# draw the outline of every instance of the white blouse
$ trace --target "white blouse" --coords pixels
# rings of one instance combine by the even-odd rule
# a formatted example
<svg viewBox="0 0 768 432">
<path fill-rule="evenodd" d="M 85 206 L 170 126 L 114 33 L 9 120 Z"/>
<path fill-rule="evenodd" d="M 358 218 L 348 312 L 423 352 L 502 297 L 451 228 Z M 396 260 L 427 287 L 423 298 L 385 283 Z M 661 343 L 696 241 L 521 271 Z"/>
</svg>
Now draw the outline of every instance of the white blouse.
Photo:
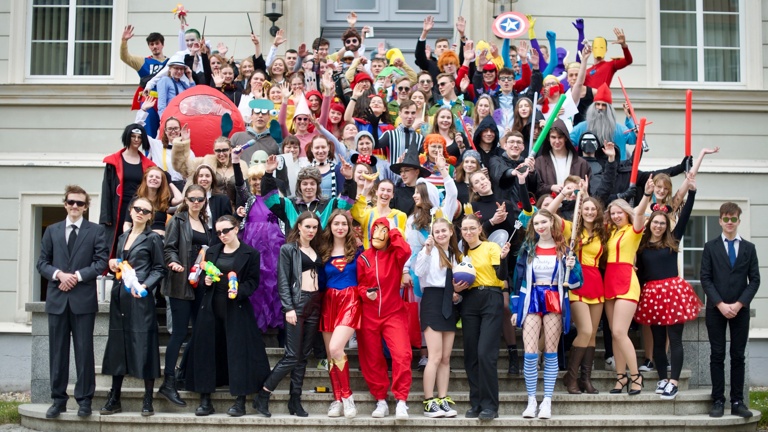
<svg viewBox="0 0 768 432">
<path fill-rule="evenodd" d="M 426 287 L 445 287 L 446 277 L 446 269 L 440 266 L 440 252 L 438 246 L 434 246 L 430 254 L 426 254 L 426 248 L 424 248 L 418 253 L 414 269 L 415 274 L 418 276 L 420 285 L 422 290 Z M 452 266 L 456 266 L 455 256 L 451 260 Z"/>
</svg>

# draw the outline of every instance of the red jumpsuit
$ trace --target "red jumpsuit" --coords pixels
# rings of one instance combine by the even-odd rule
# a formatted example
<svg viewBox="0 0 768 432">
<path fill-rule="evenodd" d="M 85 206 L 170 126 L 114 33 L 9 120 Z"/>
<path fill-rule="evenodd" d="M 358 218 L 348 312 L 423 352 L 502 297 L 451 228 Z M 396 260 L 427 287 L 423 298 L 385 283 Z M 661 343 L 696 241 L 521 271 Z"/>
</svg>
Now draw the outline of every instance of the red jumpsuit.
<svg viewBox="0 0 768 432">
<path fill-rule="evenodd" d="M 389 384 L 387 363 L 383 354 L 382 337 L 386 343 L 392 358 L 392 392 L 397 400 L 407 400 L 412 381 L 411 367 L 412 351 L 409 340 L 407 308 L 400 294 L 401 278 L 404 266 L 411 255 L 410 247 L 397 229 L 390 229 L 389 234 L 389 245 L 386 249 L 380 250 L 372 247 L 364 251 L 357 260 L 358 290 L 361 298 L 362 310 L 361 326 L 357 333 L 360 367 L 372 395 L 378 400 L 386 399 Z M 383 225 L 389 229 L 391 223 L 383 217 L 376 220 L 372 226 Z M 378 287 L 376 300 L 370 300 L 367 296 L 367 289 Z"/>
</svg>

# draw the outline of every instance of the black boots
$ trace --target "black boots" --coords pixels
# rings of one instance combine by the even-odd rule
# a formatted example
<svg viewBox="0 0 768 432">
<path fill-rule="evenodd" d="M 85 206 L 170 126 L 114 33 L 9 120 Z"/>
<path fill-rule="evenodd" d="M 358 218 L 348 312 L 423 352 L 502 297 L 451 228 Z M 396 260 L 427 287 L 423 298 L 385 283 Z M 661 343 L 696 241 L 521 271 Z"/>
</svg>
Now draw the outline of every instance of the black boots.
<svg viewBox="0 0 768 432">
<path fill-rule="evenodd" d="M 513 375 L 518 375 L 520 374 L 518 357 L 517 348 L 508 348 L 509 359 L 508 374 Z"/>
<path fill-rule="evenodd" d="M 269 411 L 269 400 L 271 393 L 263 389 L 259 391 L 257 396 L 253 402 L 253 408 L 257 410 L 259 413 L 265 417 L 271 417 L 271 413 Z"/>
<path fill-rule="evenodd" d="M 216 412 L 211 402 L 210 393 L 201 393 L 201 401 L 199 407 L 196 409 L 195 414 L 197 416 L 207 416 Z"/>
<path fill-rule="evenodd" d="M 239 417 L 245 415 L 245 404 L 246 396 L 237 396 L 235 402 L 231 408 L 227 412 L 228 415 L 234 417 Z"/>
<path fill-rule="evenodd" d="M 122 412 L 120 398 L 120 390 L 111 389 L 107 397 L 107 401 L 100 411 L 100 415 L 108 415 Z"/>
<path fill-rule="evenodd" d="M 595 352 L 595 346 L 591 346 L 587 347 L 581 363 L 581 374 L 578 380 L 579 389 L 588 394 L 598 394 L 599 392 L 593 385 L 591 382 L 591 377 Z"/>
<path fill-rule="evenodd" d="M 563 382 L 569 394 L 582 394 L 578 384 L 579 372 L 579 367 L 580 367 L 587 348 L 585 347 L 579 347 L 574 345 L 571 348 L 568 360 L 567 370 L 563 378 Z"/>
<path fill-rule="evenodd" d="M 145 416 L 150 416 L 154 415 L 153 402 L 153 397 L 152 392 L 144 393 L 141 415 L 147 417 Z"/>
<path fill-rule="evenodd" d="M 301 395 L 291 395 L 288 403 L 289 415 L 295 415 L 301 417 L 308 417 L 309 414 L 305 411 L 301 404 Z"/>
<path fill-rule="evenodd" d="M 185 401 L 181 398 L 177 390 L 176 385 L 176 380 L 175 376 L 171 375 L 165 375 L 164 380 L 162 384 L 158 390 L 158 393 L 162 395 L 168 399 L 172 403 L 179 406 L 183 407 L 187 405 Z"/>
</svg>

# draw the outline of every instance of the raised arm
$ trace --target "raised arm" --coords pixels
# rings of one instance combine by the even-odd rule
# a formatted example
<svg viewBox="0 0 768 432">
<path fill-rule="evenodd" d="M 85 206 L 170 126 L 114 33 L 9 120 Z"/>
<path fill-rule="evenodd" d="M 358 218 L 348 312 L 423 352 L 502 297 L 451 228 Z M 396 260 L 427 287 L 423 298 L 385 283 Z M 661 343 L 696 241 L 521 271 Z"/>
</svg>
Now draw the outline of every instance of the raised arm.
<svg viewBox="0 0 768 432">
<path fill-rule="evenodd" d="M 574 104 L 578 105 L 581 98 L 581 94 L 583 86 L 586 76 L 586 71 L 587 67 L 588 59 L 591 53 L 591 46 L 586 43 L 581 51 L 581 59 L 580 68 L 578 74 L 577 79 L 572 89 L 572 97 Z"/>
<path fill-rule="evenodd" d="M 653 177 L 649 175 L 649 178 L 645 185 L 643 197 L 640 202 L 635 208 L 633 227 L 635 232 L 640 232 L 644 229 L 645 219 L 644 214 L 653 193 L 654 188 Z"/>
<path fill-rule="evenodd" d="M 556 42 L 556 33 L 552 31 L 547 31 L 546 34 L 549 44 L 549 53 L 550 55 L 549 62 L 544 69 L 542 73 L 545 77 L 553 73 L 553 72 L 557 66 L 558 62 Z"/>
</svg>

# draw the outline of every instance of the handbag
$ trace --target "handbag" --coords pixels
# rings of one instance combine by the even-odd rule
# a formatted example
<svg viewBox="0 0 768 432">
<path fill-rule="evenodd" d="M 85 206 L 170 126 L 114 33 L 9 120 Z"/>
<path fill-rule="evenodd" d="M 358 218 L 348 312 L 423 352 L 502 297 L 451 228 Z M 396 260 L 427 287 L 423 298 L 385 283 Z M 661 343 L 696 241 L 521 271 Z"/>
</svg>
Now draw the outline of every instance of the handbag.
<svg viewBox="0 0 768 432">
<path fill-rule="evenodd" d="M 410 300 L 414 297 L 412 286 L 405 287 L 402 292 L 402 297 L 406 307 L 408 322 L 408 333 L 410 344 L 413 348 L 421 348 L 422 344 L 421 343 L 422 337 L 421 333 L 418 303 Z"/>
</svg>

